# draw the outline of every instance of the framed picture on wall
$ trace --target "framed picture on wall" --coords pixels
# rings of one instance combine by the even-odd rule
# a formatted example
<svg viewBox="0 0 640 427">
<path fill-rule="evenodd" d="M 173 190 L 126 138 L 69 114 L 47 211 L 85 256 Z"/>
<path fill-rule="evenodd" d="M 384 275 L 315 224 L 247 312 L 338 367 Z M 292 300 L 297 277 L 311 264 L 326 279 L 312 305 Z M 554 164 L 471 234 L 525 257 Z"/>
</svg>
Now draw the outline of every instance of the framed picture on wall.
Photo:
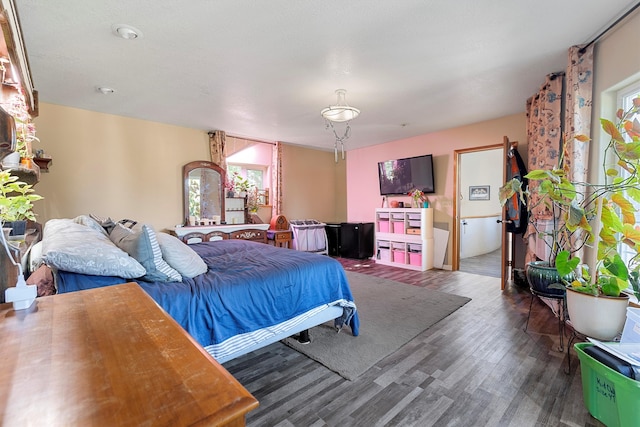
<svg viewBox="0 0 640 427">
<path fill-rule="evenodd" d="M 473 201 L 482 200 L 490 200 L 490 185 L 484 185 L 482 186 L 469 186 L 469 200 Z"/>
</svg>

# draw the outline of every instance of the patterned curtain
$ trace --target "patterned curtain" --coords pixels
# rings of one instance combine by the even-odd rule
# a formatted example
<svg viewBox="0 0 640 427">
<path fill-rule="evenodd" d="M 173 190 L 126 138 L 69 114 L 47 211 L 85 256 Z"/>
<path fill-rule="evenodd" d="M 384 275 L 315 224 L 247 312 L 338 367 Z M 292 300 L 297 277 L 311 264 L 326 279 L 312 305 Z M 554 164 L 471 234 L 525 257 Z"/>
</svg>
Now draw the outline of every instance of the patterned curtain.
<svg viewBox="0 0 640 427">
<path fill-rule="evenodd" d="M 593 77 L 593 44 L 584 49 L 574 46 L 569 49 L 569 56 L 566 81 L 567 88 L 566 95 L 565 132 L 567 136 L 564 149 L 565 155 L 565 166 L 568 173 L 568 179 L 574 182 L 587 182 L 589 142 L 580 142 L 571 137 L 580 134 L 590 137 Z M 572 245 L 576 255 L 584 259 L 583 249 L 577 250 L 576 243 L 580 238 L 574 235 Z M 585 186 L 577 186 L 578 191 L 585 195 L 587 189 Z"/>
<path fill-rule="evenodd" d="M 219 166 L 226 171 L 227 167 L 226 162 L 226 154 L 225 150 L 226 140 L 226 134 L 224 131 L 216 130 L 208 133 L 209 137 L 209 143 L 210 149 L 211 161 Z"/>
<path fill-rule="evenodd" d="M 526 124 L 528 155 L 528 170 L 541 169 L 554 169 L 558 164 L 562 131 L 562 99 L 563 83 L 562 72 L 546 75 L 546 80 L 537 94 L 528 99 L 526 105 Z M 545 261 L 548 257 L 548 249 L 546 243 L 538 237 L 538 232 L 544 231 L 553 225 L 553 213 L 543 205 L 538 205 L 539 200 L 535 197 L 530 197 L 529 202 L 531 219 L 525 237 L 528 241 L 527 253 L 525 257 L 525 262 L 535 261 L 537 257 Z M 536 184 L 529 181 L 529 187 L 533 188 Z"/>
<path fill-rule="evenodd" d="M 274 218 L 279 215 L 281 215 L 282 209 L 282 146 L 280 142 L 276 142 L 273 147 L 271 187 L 270 201 L 272 206 L 272 217 Z"/>
<path fill-rule="evenodd" d="M 566 164 L 568 168 L 570 180 L 576 182 L 587 182 L 589 142 L 582 142 L 574 140 L 571 136 L 579 134 L 590 136 L 592 101 L 593 71 L 593 45 L 584 49 L 574 46 L 569 49 L 569 58 L 566 79 L 567 90 L 566 95 L 565 131 L 568 137 L 566 143 Z"/>
<path fill-rule="evenodd" d="M 568 64 L 563 98 L 563 84 L 562 73 L 548 75 L 545 83 L 537 94 L 529 99 L 526 106 L 528 151 L 528 169 L 550 169 L 558 165 L 560 151 L 564 151 L 564 165 L 570 180 L 576 182 L 586 182 L 588 170 L 588 156 L 589 144 L 572 139 L 576 134 L 590 135 L 592 100 L 593 66 L 593 45 L 585 48 L 574 46 L 569 49 Z M 549 248 L 537 233 L 553 229 L 553 221 L 557 221 L 550 210 L 543 206 L 535 206 L 537 201 L 532 197 L 530 201 L 531 211 L 531 221 L 525 237 L 529 239 L 525 263 L 538 259 L 548 260 Z M 562 135 L 566 136 L 563 147 Z M 562 117 L 564 107 L 564 122 Z"/>
</svg>

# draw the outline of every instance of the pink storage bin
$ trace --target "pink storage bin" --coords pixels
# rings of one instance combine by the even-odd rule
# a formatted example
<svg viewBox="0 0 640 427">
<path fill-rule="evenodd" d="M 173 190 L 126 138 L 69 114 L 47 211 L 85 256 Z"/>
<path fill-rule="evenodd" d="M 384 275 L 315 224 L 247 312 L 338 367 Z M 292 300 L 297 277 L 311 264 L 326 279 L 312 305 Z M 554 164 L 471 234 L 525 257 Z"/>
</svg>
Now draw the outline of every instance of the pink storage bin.
<svg viewBox="0 0 640 427">
<path fill-rule="evenodd" d="M 405 252 L 402 250 L 393 250 L 393 261 L 397 263 L 401 263 L 404 264 L 406 263 L 405 256 Z"/>
<path fill-rule="evenodd" d="M 404 234 L 405 232 L 404 225 L 404 221 L 393 221 L 393 232 L 399 234 Z"/>
<path fill-rule="evenodd" d="M 389 221 L 384 221 L 382 220 L 378 222 L 379 230 L 379 232 L 384 233 L 388 233 L 389 231 Z"/>
<path fill-rule="evenodd" d="M 422 262 L 422 256 L 421 252 L 410 252 L 409 255 L 410 262 L 409 262 L 411 265 L 420 266 Z"/>
</svg>

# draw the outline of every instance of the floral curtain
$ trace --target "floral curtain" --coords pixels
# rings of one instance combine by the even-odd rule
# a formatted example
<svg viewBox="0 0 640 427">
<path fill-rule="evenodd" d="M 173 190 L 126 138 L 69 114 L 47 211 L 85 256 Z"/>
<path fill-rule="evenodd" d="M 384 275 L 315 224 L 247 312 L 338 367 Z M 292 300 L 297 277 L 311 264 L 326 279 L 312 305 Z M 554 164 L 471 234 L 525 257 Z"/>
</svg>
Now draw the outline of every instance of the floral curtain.
<svg viewBox="0 0 640 427">
<path fill-rule="evenodd" d="M 550 169 L 558 166 L 560 152 L 564 150 L 564 165 L 571 181 L 586 182 L 588 170 L 588 156 L 589 144 L 572 139 L 576 134 L 590 135 L 592 100 L 593 62 L 593 45 L 586 48 L 574 46 L 569 49 L 566 77 L 563 88 L 563 73 L 556 73 L 548 75 L 545 83 L 537 94 L 528 99 L 526 107 L 528 154 L 528 169 Z M 531 219 L 526 235 L 528 245 L 525 263 L 538 259 L 548 260 L 549 248 L 539 234 L 553 228 L 553 222 L 558 220 L 548 208 L 537 204 L 538 200 L 532 197 L 529 202 Z"/>
<path fill-rule="evenodd" d="M 590 136 L 592 101 L 593 71 L 593 45 L 583 49 L 573 45 L 569 50 L 569 59 L 566 77 L 566 84 L 567 88 L 566 95 L 565 132 L 567 136 L 565 151 L 566 155 L 566 164 L 568 168 L 570 180 L 576 182 L 587 182 L 589 143 L 578 141 L 570 137 L 580 134 Z"/>
<path fill-rule="evenodd" d="M 272 187 L 270 196 L 270 200 L 272 207 L 272 218 L 281 215 L 282 209 L 282 144 L 277 141 L 273 147 L 272 170 L 271 185 Z"/>
<path fill-rule="evenodd" d="M 226 153 L 225 149 L 226 143 L 226 134 L 224 131 L 216 130 L 208 133 L 209 137 L 209 142 L 211 161 L 226 171 L 227 167 L 226 162 Z"/>
<path fill-rule="evenodd" d="M 528 159 L 528 170 L 541 169 L 554 169 L 558 164 L 562 131 L 562 100 L 563 82 L 562 73 L 554 73 L 546 76 L 546 80 L 538 92 L 527 100 L 526 107 L 526 124 Z M 527 253 L 525 257 L 525 262 L 535 261 L 536 257 L 545 260 L 547 256 L 546 243 L 538 237 L 538 232 L 546 229 L 552 224 L 553 214 L 543 204 L 538 204 L 539 200 L 532 196 L 529 200 L 530 214 L 530 220 L 525 237 L 528 241 Z M 535 182 L 529 182 L 529 188 L 535 186 Z"/>
</svg>

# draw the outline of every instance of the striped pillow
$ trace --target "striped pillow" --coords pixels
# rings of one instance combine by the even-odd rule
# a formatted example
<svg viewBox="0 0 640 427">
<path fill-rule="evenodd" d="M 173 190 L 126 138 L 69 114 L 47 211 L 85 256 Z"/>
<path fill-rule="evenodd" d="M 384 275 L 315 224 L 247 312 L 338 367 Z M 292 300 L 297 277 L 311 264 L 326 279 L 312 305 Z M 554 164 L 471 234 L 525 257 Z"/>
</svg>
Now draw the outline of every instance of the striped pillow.
<svg viewBox="0 0 640 427">
<path fill-rule="evenodd" d="M 141 278 L 142 280 L 154 282 L 161 282 L 182 281 L 181 275 L 164 260 L 154 231 L 152 227 L 147 225 L 143 225 L 132 230 L 127 228 L 121 224 L 117 224 L 113 229 L 109 236 L 116 246 L 123 250 L 145 267 L 147 274 Z"/>
</svg>

